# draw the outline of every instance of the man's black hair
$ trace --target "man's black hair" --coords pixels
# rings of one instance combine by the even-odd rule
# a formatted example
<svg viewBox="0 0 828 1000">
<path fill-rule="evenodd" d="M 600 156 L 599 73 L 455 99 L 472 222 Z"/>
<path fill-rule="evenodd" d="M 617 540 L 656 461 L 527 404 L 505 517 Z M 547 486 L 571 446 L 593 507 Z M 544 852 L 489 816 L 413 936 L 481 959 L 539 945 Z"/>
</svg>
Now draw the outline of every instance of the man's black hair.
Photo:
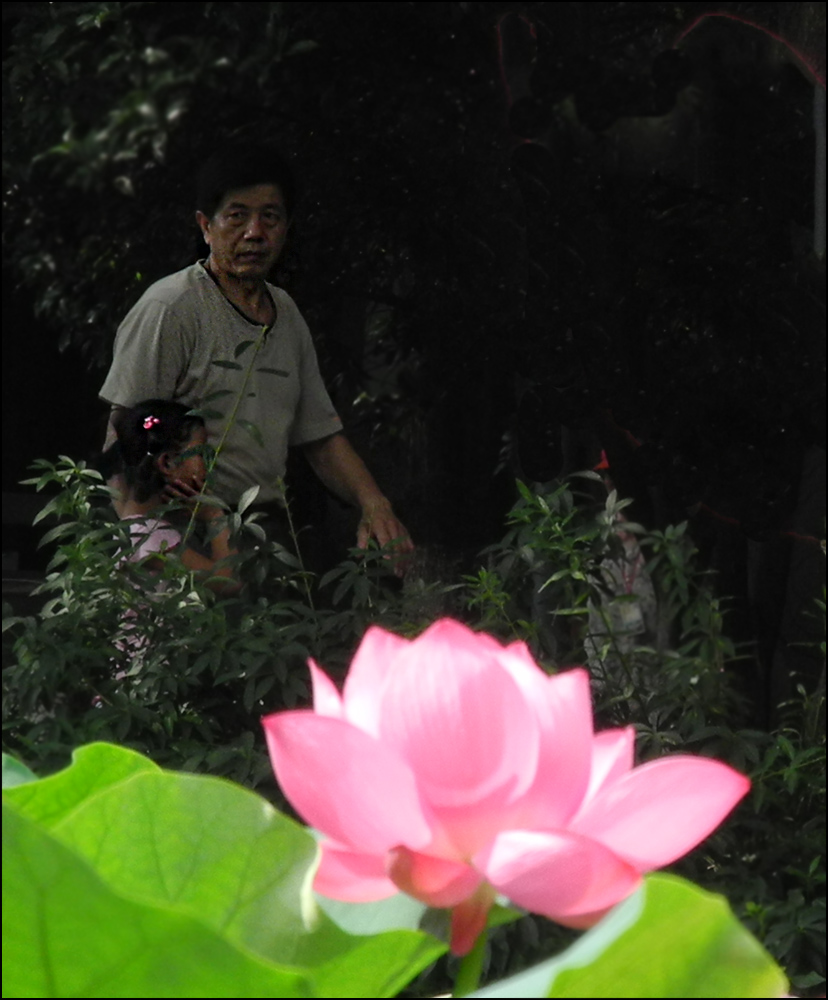
<svg viewBox="0 0 828 1000">
<path fill-rule="evenodd" d="M 198 172 L 196 190 L 196 208 L 211 220 L 228 192 L 261 184 L 274 184 L 278 186 L 284 199 L 288 218 L 292 217 L 295 200 L 295 183 L 293 173 L 287 162 L 275 148 L 265 145 L 235 142 L 218 149 L 204 164 Z"/>
</svg>

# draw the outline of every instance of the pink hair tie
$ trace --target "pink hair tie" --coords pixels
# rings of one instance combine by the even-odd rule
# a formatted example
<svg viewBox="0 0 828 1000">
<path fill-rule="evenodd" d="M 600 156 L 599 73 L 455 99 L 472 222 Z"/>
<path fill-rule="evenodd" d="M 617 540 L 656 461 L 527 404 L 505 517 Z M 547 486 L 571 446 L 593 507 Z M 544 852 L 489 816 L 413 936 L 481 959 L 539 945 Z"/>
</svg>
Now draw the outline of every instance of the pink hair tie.
<svg viewBox="0 0 828 1000">
<path fill-rule="evenodd" d="M 144 419 L 143 424 L 143 428 L 148 431 L 152 429 L 155 426 L 160 425 L 161 421 L 160 418 L 151 415 Z"/>
</svg>

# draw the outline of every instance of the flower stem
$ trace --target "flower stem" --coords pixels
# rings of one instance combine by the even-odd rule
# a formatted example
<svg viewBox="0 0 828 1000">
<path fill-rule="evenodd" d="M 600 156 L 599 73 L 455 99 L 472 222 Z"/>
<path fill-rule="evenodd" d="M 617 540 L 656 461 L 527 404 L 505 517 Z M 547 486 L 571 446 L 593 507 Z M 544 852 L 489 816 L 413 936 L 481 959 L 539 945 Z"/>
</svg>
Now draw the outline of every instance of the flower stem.
<svg viewBox="0 0 828 1000">
<path fill-rule="evenodd" d="M 457 998 L 467 996 L 478 988 L 482 972 L 487 934 L 486 928 L 478 936 L 471 950 L 461 959 L 455 984 L 453 996 Z"/>
</svg>

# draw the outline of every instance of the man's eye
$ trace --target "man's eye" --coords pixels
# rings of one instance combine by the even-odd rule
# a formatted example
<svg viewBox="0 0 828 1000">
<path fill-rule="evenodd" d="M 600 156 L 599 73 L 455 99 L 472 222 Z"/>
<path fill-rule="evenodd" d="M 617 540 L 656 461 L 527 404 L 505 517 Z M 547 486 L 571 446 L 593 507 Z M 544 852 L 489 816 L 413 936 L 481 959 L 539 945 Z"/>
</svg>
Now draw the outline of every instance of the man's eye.
<svg viewBox="0 0 828 1000">
<path fill-rule="evenodd" d="M 268 212 L 263 214 L 266 222 L 273 225 L 280 223 L 284 221 L 282 214 L 277 212 Z"/>
</svg>

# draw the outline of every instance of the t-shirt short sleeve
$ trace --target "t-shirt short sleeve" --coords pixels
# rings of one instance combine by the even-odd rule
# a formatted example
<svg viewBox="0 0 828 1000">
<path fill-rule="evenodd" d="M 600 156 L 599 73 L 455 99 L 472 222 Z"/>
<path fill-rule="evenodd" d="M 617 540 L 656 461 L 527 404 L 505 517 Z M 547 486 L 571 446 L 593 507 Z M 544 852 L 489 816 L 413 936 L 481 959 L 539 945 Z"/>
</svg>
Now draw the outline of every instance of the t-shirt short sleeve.
<svg viewBox="0 0 828 1000">
<path fill-rule="evenodd" d="M 147 398 L 174 399 L 181 376 L 187 367 L 187 341 L 190 339 L 170 304 L 145 296 L 130 311 L 118 329 L 115 340 L 112 365 L 100 393 L 101 398 L 114 405 L 131 406 Z"/>
<path fill-rule="evenodd" d="M 289 437 L 289 444 L 293 446 L 307 444 L 330 436 L 342 430 L 342 424 L 325 387 L 319 368 L 317 356 L 308 327 L 296 309 L 297 325 L 300 330 L 300 379 L 301 393 L 294 420 Z"/>
</svg>

